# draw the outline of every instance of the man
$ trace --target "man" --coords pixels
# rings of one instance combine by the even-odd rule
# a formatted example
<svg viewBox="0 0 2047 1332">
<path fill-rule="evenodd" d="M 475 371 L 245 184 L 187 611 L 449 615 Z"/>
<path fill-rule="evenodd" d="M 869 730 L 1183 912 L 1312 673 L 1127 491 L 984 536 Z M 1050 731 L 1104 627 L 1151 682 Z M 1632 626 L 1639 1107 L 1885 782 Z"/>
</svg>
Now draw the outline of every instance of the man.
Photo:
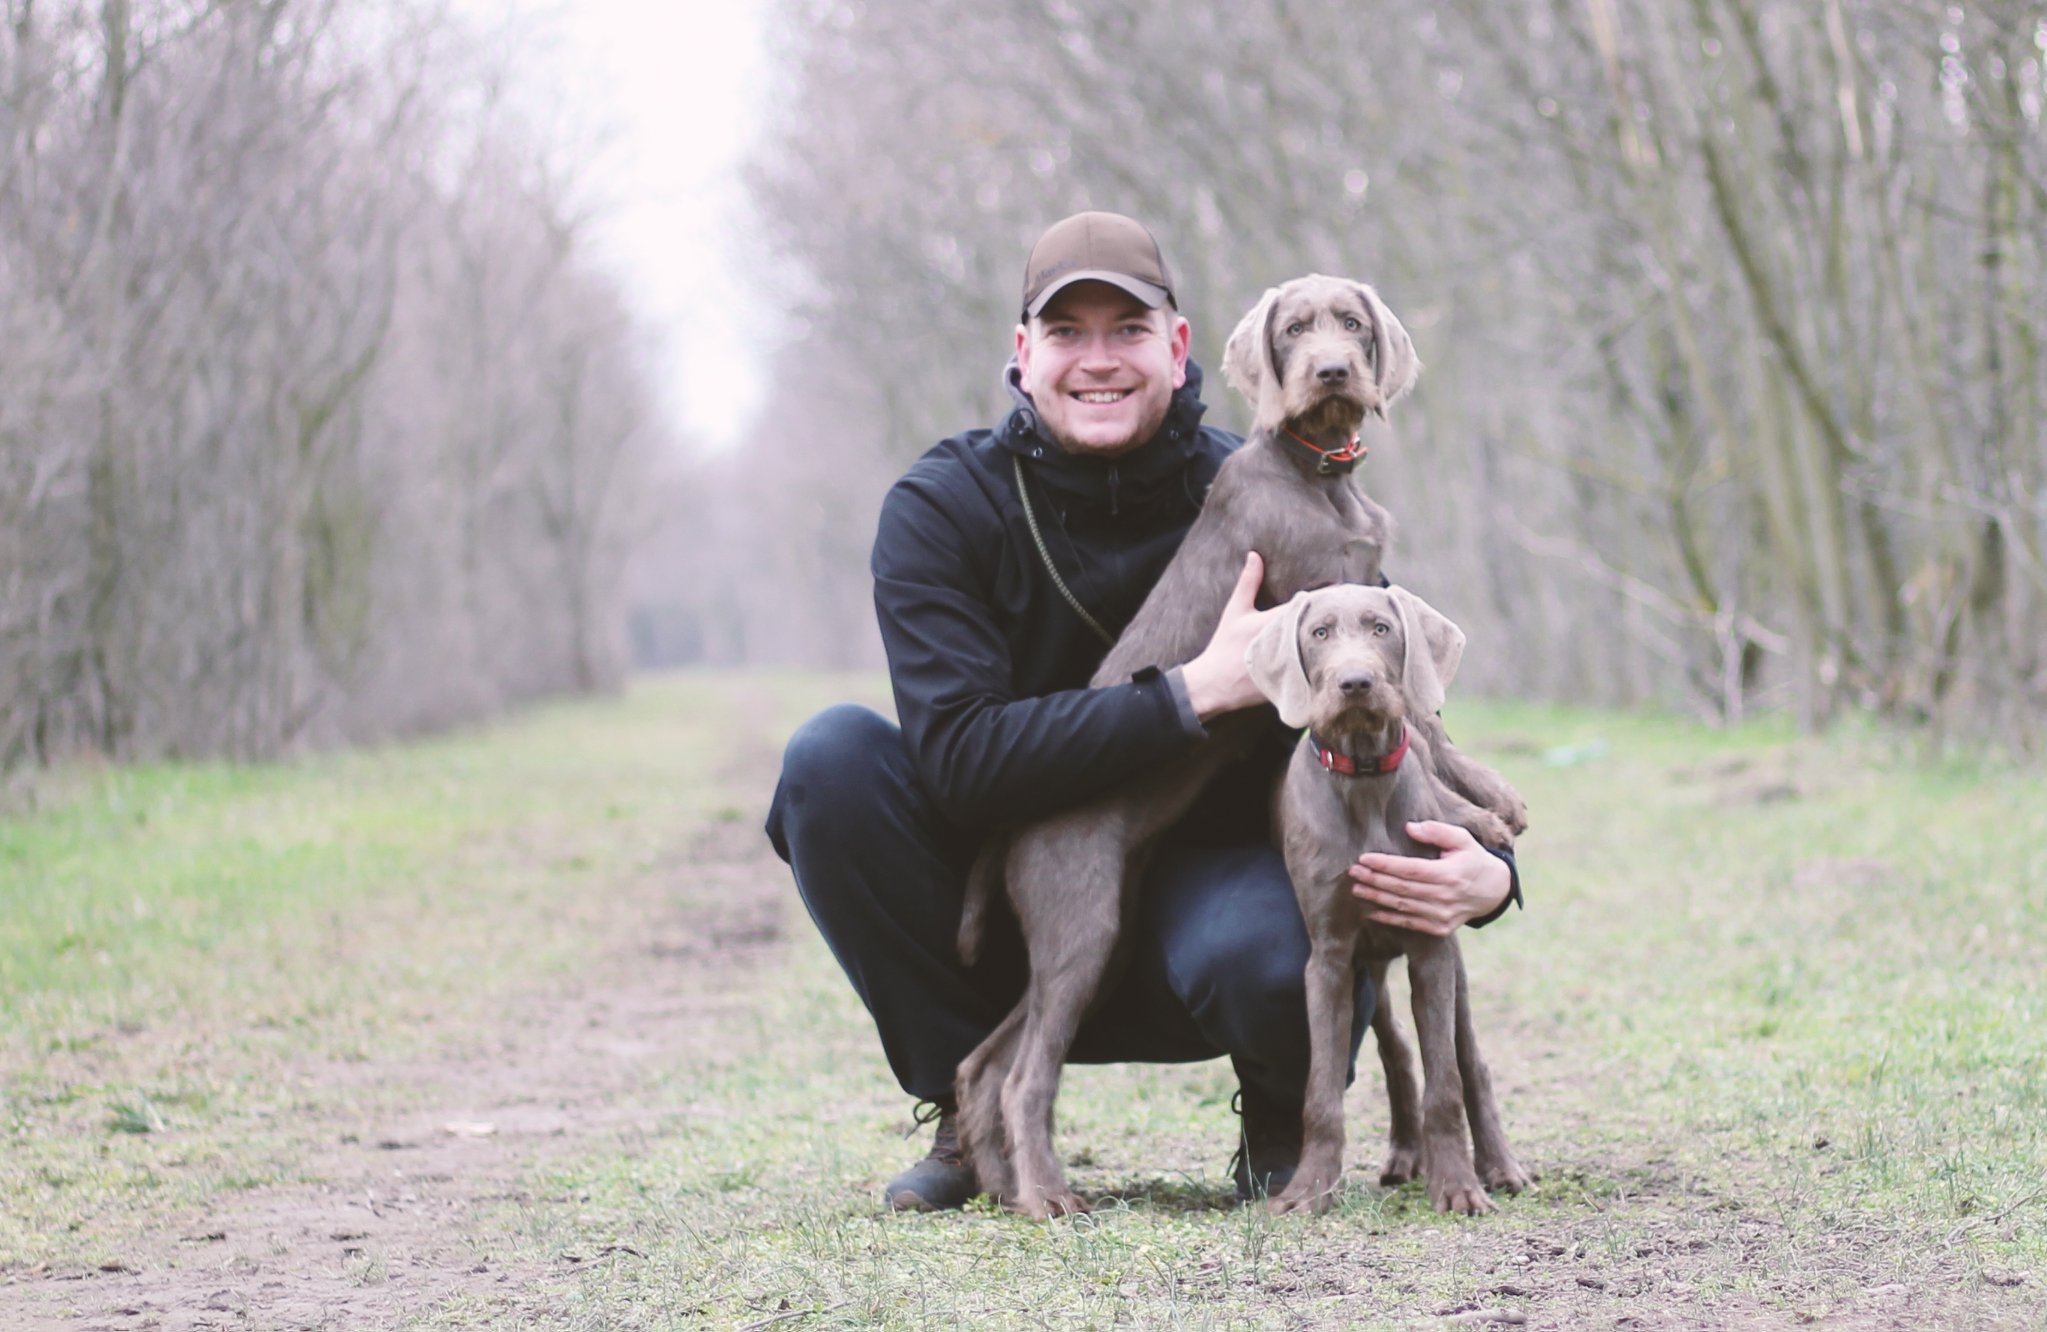
<svg viewBox="0 0 2047 1332">
<path fill-rule="evenodd" d="M 894 1075 L 938 1122 L 932 1152 L 886 1186 L 893 1208 L 958 1208 L 979 1190 L 958 1152 L 952 1094 L 955 1067 L 1021 997 L 1027 968 L 1013 922 L 988 940 L 976 967 L 962 965 L 954 948 L 966 872 L 986 834 L 1095 797 L 1202 743 L 1206 718 L 1264 702 L 1244 667 L 1244 649 L 1270 612 L 1255 608 L 1261 568 L 1253 552 L 1209 644 L 1194 660 L 1091 691 L 1089 676 L 1171 558 L 1236 437 L 1201 425 L 1200 377 L 1162 253 L 1143 225 L 1113 213 L 1081 213 L 1053 225 L 1031 250 L 1007 382 L 1015 404 L 1001 425 L 948 438 L 918 460 L 884 500 L 872 560 L 876 605 L 901 727 L 856 706 L 827 709 L 792 737 L 766 829 L 816 923 L 874 1018 Z M 1075 1062 L 1173 1062 L 1230 1056 L 1240 1083 L 1242 1130 L 1234 1175 L 1239 1198 L 1283 1187 L 1298 1157 L 1308 1046 L 1302 976 L 1309 946 L 1285 867 L 1264 823 L 1270 783 L 1291 739 L 1275 728 L 1273 745 L 1221 776 L 1167 838 L 1146 877 L 1125 967 L 1078 1036 Z M 1510 858 L 1497 858 L 1451 824 L 1414 824 L 1416 837 L 1443 850 L 1439 860 L 1370 855 L 1351 871 L 1376 920 L 1440 933 L 1497 916 L 1518 893 Z M 1368 1024 L 1374 995 L 1361 976 L 1352 1051 Z"/>
</svg>

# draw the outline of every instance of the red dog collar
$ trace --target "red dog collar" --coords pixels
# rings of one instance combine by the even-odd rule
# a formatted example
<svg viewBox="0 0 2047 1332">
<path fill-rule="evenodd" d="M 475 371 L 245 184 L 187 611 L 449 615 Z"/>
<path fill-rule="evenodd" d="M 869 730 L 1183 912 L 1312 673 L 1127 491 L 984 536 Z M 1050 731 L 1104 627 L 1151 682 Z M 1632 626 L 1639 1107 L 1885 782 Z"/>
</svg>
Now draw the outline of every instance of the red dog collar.
<svg viewBox="0 0 2047 1332">
<path fill-rule="evenodd" d="M 1409 735 L 1404 723 L 1400 740 L 1391 751 L 1374 759 L 1359 760 L 1336 751 L 1309 737 L 1315 747 L 1320 765 L 1324 769 L 1344 776 L 1355 776 L 1361 773 L 1388 774 L 1396 770 L 1409 750 Z"/>
<path fill-rule="evenodd" d="M 1282 431 L 1296 443 L 1318 457 L 1317 471 L 1324 475 L 1349 472 L 1368 455 L 1368 448 L 1360 442 L 1360 437 L 1354 434 L 1347 444 L 1336 450 L 1326 450 L 1301 437 L 1290 429 L 1283 426 Z"/>
</svg>

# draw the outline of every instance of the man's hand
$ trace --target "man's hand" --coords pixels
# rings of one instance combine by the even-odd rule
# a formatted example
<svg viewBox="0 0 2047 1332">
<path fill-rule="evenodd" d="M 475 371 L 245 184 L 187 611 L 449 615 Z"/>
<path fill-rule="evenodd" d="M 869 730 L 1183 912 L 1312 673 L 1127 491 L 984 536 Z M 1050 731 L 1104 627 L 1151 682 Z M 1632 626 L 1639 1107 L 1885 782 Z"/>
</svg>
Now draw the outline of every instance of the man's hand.
<svg viewBox="0 0 2047 1332">
<path fill-rule="evenodd" d="M 1182 678 L 1195 713 L 1204 721 L 1214 716 L 1265 702 L 1265 696 L 1251 680 L 1245 658 L 1248 647 L 1262 625 L 1276 610 L 1259 611 L 1254 603 L 1263 577 L 1262 557 L 1254 551 L 1247 553 L 1245 564 L 1208 645 L 1182 668 Z"/>
<path fill-rule="evenodd" d="M 1480 845 L 1466 828 L 1444 822 L 1422 821 L 1406 824 L 1406 832 L 1416 840 L 1443 850 L 1440 859 L 1426 859 L 1367 852 L 1349 870 L 1354 894 L 1370 906 L 1368 916 L 1373 922 L 1443 937 L 1466 922 L 1495 910 L 1506 899 L 1512 884 L 1507 864 Z"/>
</svg>

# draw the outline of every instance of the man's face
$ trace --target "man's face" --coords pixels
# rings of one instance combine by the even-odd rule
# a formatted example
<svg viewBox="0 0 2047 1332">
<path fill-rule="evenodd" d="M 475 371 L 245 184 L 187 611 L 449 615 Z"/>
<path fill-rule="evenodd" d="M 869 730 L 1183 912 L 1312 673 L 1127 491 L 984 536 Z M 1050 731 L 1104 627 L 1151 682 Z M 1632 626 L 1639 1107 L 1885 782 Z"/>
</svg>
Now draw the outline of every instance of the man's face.
<svg viewBox="0 0 2047 1332">
<path fill-rule="evenodd" d="M 1032 397 L 1045 432 L 1069 453 L 1117 456 L 1149 440 L 1161 428 L 1173 391 L 1185 382 L 1189 337 L 1188 322 L 1170 309 L 1155 310 L 1106 282 L 1083 281 L 1064 289 L 1033 319 L 1016 329 L 1017 353 L 1025 391 Z"/>
</svg>

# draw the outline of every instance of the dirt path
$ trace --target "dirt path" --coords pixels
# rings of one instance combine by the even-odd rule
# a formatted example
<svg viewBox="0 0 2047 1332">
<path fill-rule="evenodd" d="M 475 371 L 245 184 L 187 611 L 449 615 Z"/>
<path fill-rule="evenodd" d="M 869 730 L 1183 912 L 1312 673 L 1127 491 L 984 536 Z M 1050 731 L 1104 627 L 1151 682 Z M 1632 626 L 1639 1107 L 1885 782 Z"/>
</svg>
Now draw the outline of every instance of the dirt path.
<svg viewBox="0 0 2047 1332">
<path fill-rule="evenodd" d="M 1543 1184 L 1489 1223 L 1437 1225 L 1414 1196 L 1374 1198 L 1342 1220 L 1266 1227 L 1254 1213 L 1187 1219 L 1215 1204 L 1167 1181 L 1162 1203 L 1100 1228 L 1024 1229 L 999 1220 L 848 1219 L 873 1205 L 873 1192 L 835 1157 L 831 1182 L 813 1196 L 786 1175 L 767 1204 L 741 1190 L 702 1197 L 712 1241 L 637 1242 L 651 1251 L 548 1249 L 532 1236 L 592 1231 L 540 1223 L 578 1215 L 585 1198 L 547 1184 L 550 1169 L 636 1156 L 675 1132 L 688 1100 L 675 1078 L 729 1055 L 735 1031 L 758 1032 L 793 933 L 810 929 L 749 808 L 680 837 L 646 873 L 606 885 L 591 961 L 574 977 L 506 997 L 482 1020 L 444 1017 L 407 1058 L 302 1060 L 279 1077 L 310 1082 L 313 1111 L 288 1124 L 299 1183 L 222 1194 L 217 1205 L 135 1246 L 108 1269 L 18 1271 L 0 1277 L 0 1330 L 392 1329 L 440 1310 L 446 1321 L 481 1327 L 607 1326 L 597 1301 L 676 1326 L 716 1309 L 727 1325 L 764 1327 L 872 1304 L 944 1313 L 1021 1297 L 1057 1308 L 1128 1286 L 1132 1322 L 1324 1327 L 1366 1321 L 1435 1326 L 2043 1329 L 2042 1275 L 1971 1251 L 1968 1233 L 2032 1223 L 2031 1197 L 1940 1226 L 1829 1204 L 1808 1176 L 1781 1179 L 1767 1144 L 1710 1172 L 1680 1162 L 1660 1126 L 1581 1143 L 1578 1126 L 1592 1115 L 1630 1116 L 1624 1070 L 1570 1026 L 1587 1020 L 1567 990 L 1551 1007 L 1494 1014 L 1485 1040 Z M 1201 1146 L 1107 1136 L 1111 1181 L 1157 1180 L 1156 1159 L 1220 1164 L 1209 1122 Z M 718 793 L 763 791 L 773 755 L 758 746 L 733 755 Z M 754 1233 L 779 1228 L 832 1241 L 750 1244 Z M 586 1275 L 598 1263 L 621 1266 L 613 1288 Z M 1810 1161 L 1822 1144 L 1803 1138 L 1792 1156 Z"/>
<path fill-rule="evenodd" d="M 784 870 L 769 854 L 754 819 L 747 818 L 700 829 L 659 870 L 615 888 L 614 936 L 596 964 L 567 984 L 507 998 L 494 1025 L 446 1031 L 431 1060 L 308 1065 L 295 1072 L 328 1092 L 321 1103 L 396 1106 L 369 1134 L 358 1131 L 361 1114 L 306 1118 L 300 1136 L 304 1183 L 224 1196 L 222 1205 L 105 1270 L 16 1273 L 0 1289 L 0 1323 L 12 1332 L 221 1329 L 370 1329 L 388 1327 L 465 1295 L 537 1322 L 562 1315 L 561 1297 L 578 1266 L 610 1255 L 563 1253 L 549 1266 L 510 1269 L 491 1260 L 482 1212 L 525 1199 L 537 1165 L 629 1147 L 675 1106 L 648 1091 L 655 1078 L 709 1044 L 721 1014 L 745 1008 L 748 983 L 783 945 Z"/>
</svg>

